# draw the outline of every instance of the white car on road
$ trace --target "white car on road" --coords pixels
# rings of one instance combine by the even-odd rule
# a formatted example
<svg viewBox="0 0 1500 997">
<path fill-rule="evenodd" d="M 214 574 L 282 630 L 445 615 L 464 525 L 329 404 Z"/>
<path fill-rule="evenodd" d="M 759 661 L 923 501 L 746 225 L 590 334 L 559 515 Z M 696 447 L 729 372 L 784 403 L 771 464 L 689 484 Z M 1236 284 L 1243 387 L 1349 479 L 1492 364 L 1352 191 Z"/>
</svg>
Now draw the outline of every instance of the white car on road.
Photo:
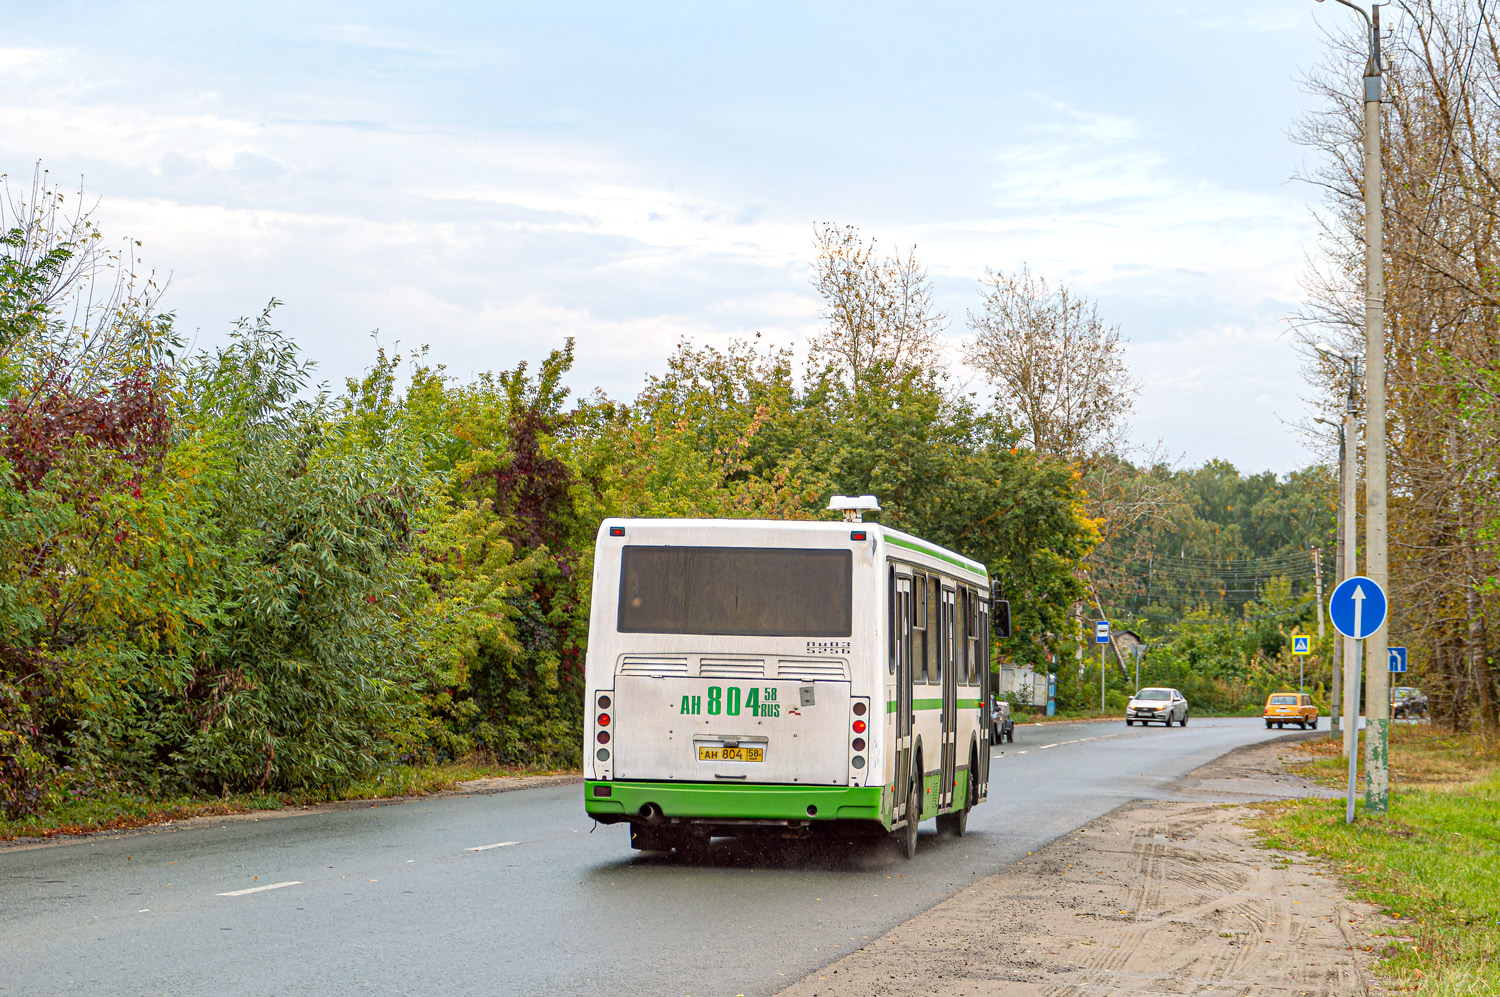
<svg viewBox="0 0 1500 997">
<path fill-rule="evenodd" d="M 1152 722 L 1161 722 L 1169 726 L 1175 721 L 1181 726 L 1187 726 L 1189 707 L 1185 697 L 1175 688 L 1152 687 L 1139 690 L 1127 704 L 1126 720 L 1127 726 L 1139 722 L 1145 724 Z"/>
</svg>

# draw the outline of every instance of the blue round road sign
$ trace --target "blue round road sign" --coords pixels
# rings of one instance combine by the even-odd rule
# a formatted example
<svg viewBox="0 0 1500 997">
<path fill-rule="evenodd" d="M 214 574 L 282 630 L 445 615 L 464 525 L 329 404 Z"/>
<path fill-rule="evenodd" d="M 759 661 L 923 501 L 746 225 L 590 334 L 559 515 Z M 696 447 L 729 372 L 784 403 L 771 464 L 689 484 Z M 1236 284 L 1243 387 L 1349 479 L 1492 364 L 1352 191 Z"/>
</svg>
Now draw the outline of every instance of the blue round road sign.
<svg viewBox="0 0 1500 997">
<path fill-rule="evenodd" d="M 1388 607 L 1386 594 L 1381 587 L 1366 576 L 1353 576 L 1339 584 L 1330 597 L 1328 607 L 1331 622 L 1341 635 L 1354 639 L 1363 639 L 1372 635 L 1385 621 Z"/>
</svg>

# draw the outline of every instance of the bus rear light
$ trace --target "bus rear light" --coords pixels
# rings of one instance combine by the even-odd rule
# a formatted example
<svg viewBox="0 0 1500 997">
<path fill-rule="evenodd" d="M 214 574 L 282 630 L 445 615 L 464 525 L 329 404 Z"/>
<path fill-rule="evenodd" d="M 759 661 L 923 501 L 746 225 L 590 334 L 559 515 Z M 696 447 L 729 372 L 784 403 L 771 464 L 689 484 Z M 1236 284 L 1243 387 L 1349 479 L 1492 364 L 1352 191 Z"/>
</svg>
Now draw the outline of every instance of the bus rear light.
<svg viewBox="0 0 1500 997">
<path fill-rule="evenodd" d="M 858 701 L 853 704 L 852 711 L 855 716 L 863 716 L 867 710 L 866 704 L 862 701 Z"/>
<path fill-rule="evenodd" d="M 610 715 L 607 713 L 600 713 L 597 719 L 597 724 L 601 727 L 605 727 L 609 726 L 611 719 Z"/>
<path fill-rule="evenodd" d="M 598 698 L 597 702 L 598 706 L 601 710 L 608 709 L 612 703 L 611 698 L 606 694 L 601 694 Z"/>
<path fill-rule="evenodd" d="M 866 744 L 865 740 L 861 737 L 855 737 L 851 743 L 851 748 L 857 752 L 865 750 Z"/>
<path fill-rule="evenodd" d="M 867 726 L 864 720 L 855 720 L 852 729 L 857 734 L 865 732 Z"/>
<path fill-rule="evenodd" d="M 610 753 L 607 748 L 601 747 L 596 751 L 596 757 L 600 762 L 608 761 L 610 757 Z"/>
<path fill-rule="evenodd" d="M 613 526 L 609 528 L 609 536 L 614 537 L 625 537 L 625 528 L 621 526 Z"/>
<path fill-rule="evenodd" d="M 610 740 L 610 735 L 608 731 L 600 731 L 597 736 L 597 741 L 601 744 L 608 744 Z"/>
<path fill-rule="evenodd" d="M 611 797 L 612 793 L 612 787 L 605 785 L 597 785 L 593 787 L 593 796 L 603 798 Z"/>
<path fill-rule="evenodd" d="M 851 541 L 857 541 L 861 542 L 867 540 L 867 531 L 863 530 L 850 531 Z"/>
<path fill-rule="evenodd" d="M 857 770 L 862 769 L 865 765 L 865 758 L 861 755 L 855 755 L 853 758 L 851 763 L 853 768 Z"/>
</svg>

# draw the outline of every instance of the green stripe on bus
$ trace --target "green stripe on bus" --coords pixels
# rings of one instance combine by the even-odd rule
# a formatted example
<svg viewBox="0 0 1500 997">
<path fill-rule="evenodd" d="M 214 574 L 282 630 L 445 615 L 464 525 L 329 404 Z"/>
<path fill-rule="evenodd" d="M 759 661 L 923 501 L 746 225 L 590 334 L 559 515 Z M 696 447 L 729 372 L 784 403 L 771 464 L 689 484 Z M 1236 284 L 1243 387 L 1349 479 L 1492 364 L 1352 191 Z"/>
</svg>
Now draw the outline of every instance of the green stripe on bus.
<svg viewBox="0 0 1500 997">
<path fill-rule="evenodd" d="M 948 554 L 940 548 L 921 542 L 893 536 L 886 534 L 885 538 L 888 543 L 897 546 L 920 552 L 974 572 L 983 576 L 988 579 L 987 569 L 977 562 L 971 561 L 960 556 Z"/>
<path fill-rule="evenodd" d="M 912 708 L 919 711 L 924 710 L 942 709 L 942 698 L 934 699 L 913 699 Z M 966 709 L 977 708 L 981 706 L 981 701 L 972 699 L 958 699 L 956 703 L 956 709 Z M 887 713 L 896 713 L 897 706 L 896 702 L 887 702 Z"/>
</svg>

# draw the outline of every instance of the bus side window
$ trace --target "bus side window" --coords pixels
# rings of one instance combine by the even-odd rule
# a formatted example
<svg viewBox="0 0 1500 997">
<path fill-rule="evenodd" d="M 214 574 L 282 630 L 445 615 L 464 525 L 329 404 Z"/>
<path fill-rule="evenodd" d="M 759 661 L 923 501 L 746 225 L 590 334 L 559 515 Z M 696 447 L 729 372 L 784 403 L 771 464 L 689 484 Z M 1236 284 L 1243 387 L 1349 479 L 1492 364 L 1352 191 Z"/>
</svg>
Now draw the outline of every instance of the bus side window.
<svg viewBox="0 0 1500 997">
<path fill-rule="evenodd" d="M 968 617 L 969 591 L 966 587 L 958 586 L 956 593 L 957 636 L 955 645 L 956 657 L 956 665 L 955 684 L 962 686 L 970 684 L 971 672 L 968 656 Z"/>
<path fill-rule="evenodd" d="M 945 641 L 947 645 L 943 667 L 953 669 L 955 686 L 962 677 L 961 662 L 961 645 L 958 639 L 957 600 L 957 589 L 954 590 L 954 599 L 945 605 Z"/>
<path fill-rule="evenodd" d="M 969 589 L 968 594 L 968 626 L 969 668 L 969 684 L 978 686 L 980 667 L 979 640 L 981 628 L 980 621 L 980 600 L 977 590 Z"/>
<path fill-rule="evenodd" d="M 916 574 L 913 581 L 914 587 L 914 648 L 912 668 L 912 684 L 922 684 L 927 682 L 928 659 L 927 592 L 927 580 L 924 574 Z"/>
<path fill-rule="evenodd" d="M 941 583 L 939 576 L 928 576 L 929 635 L 928 650 L 928 672 L 927 679 L 930 684 L 941 684 L 943 663 L 942 656 L 946 651 L 942 630 L 946 620 L 942 600 Z"/>
<path fill-rule="evenodd" d="M 980 608 L 979 625 L 978 656 L 976 662 L 979 673 L 982 701 L 990 702 L 992 679 L 989 665 L 990 659 L 990 634 L 989 615 L 987 604 L 982 603 Z"/>
</svg>

